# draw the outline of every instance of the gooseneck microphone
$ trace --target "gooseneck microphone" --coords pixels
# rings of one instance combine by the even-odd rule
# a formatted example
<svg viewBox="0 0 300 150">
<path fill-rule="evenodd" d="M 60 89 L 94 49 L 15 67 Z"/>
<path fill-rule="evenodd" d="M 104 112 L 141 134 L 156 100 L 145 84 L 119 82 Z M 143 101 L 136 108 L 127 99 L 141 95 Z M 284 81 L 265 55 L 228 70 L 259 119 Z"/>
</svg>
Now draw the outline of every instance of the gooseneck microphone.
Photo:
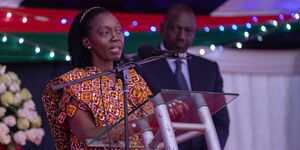
<svg viewBox="0 0 300 150">
<path fill-rule="evenodd" d="M 143 59 L 153 56 L 160 56 L 160 55 L 165 57 L 176 58 L 186 58 L 186 54 L 184 53 L 180 53 L 173 51 L 166 50 L 162 50 L 154 46 L 148 45 L 143 45 L 139 47 L 138 52 L 139 57 L 143 58 Z"/>
</svg>

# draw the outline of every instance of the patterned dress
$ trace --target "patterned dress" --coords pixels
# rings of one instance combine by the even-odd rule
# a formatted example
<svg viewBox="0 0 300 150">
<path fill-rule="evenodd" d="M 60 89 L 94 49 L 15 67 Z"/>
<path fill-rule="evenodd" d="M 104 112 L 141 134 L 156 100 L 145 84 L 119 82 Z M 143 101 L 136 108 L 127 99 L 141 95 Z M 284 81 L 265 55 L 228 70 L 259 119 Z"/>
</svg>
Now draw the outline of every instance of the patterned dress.
<svg viewBox="0 0 300 150">
<path fill-rule="evenodd" d="M 107 125 L 109 126 L 115 123 L 119 120 L 124 117 L 124 113 L 123 109 L 124 103 L 124 97 L 122 89 L 122 82 L 119 78 L 115 83 L 106 76 L 99 77 L 65 87 L 61 90 L 55 91 L 51 90 L 52 86 L 62 83 L 66 83 L 102 72 L 95 67 L 88 67 L 86 68 L 76 68 L 51 81 L 47 86 L 42 97 L 43 104 L 48 118 L 51 130 L 55 140 L 56 147 L 58 150 L 73 149 L 109 149 L 107 148 L 86 148 L 70 130 L 66 118 L 69 117 L 73 117 L 77 109 L 89 112 L 93 115 L 95 126 L 102 127 Z M 128 71 L 130 73 L 128 101 L 129 112 L 134 109 L 150 97 L 152 94 L 145 82 L 132 68 Z M 129 121 L 136 119 L 142 113 L 148 114 L 153 113 L 153 108 L 151 103 L 147 103 L 141 107 L 142 111 L 138 111 L 129 116 Z M 129 137 L 131 145 L 137 145 L 141 144 L 141 138 L 139 133 L 136 133 Z"/>
</svg>

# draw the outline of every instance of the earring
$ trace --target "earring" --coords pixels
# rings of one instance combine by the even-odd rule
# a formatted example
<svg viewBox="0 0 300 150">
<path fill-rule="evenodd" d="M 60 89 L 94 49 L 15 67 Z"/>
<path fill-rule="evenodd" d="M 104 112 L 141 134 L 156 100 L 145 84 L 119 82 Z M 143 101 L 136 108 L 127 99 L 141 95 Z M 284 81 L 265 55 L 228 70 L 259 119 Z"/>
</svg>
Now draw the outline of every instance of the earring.
<svg viewBox="0 0 300 150">
<path fill-rule="evenodd" d="M 91 50 L 91 46 L 88 46 L 87 49 Z"/>
</svg>

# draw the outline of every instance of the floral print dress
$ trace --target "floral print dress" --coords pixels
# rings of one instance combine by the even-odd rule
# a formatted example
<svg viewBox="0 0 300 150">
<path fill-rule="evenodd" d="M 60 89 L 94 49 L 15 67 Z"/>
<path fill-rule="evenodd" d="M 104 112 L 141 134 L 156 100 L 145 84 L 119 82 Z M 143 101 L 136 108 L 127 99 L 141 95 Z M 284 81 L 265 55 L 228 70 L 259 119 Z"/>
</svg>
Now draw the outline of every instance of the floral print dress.
<svg viewBox="0 0 300 150">
<path fill-rule="evenodd" d="M 84 147 L 82 143 L 78 139 L 69 129 L 66 120 L 67 117 L 73 117 L 75 113 L 78 109 L 89 112 L 93 115 L 95 126 L 102 127 L 107 125 L 109 126 L 115 123 L 124 117 L 124 97 L 122 89 L 122 82 L 119 78 L 115 83 L 106 76 L 99 77 L 68 86 L 64 87 L 63 90 L 59 90 L 55 91 L 51 90 L 52 86 L 62 83 L 66 83 L 100 73 L 102 72 L 95 67 L 88 67 L 86 68 L 76 68 L 51 81 L 47 86 L 42 97 L 43 104 L 48 118 L 51 130 L 55 140 L 56 147 L 58 150 L 67 149 L 108 149 L 108 147 L 92 148 Z M 136 73 L 134 69 L 129 69 L 129 75 L 130 73 L 128 100 L 128 111 L 130 112 L 149 98 L 152 94 L 145 81 Z M 139 133 L 134 133 L 130 138 L 130 145 L 142 145 L 141 137 Z M 142 113 L 149 114 L 153 113 L 153 107 L 151 103 L 147 103 L 142 106 Z M 141 112 L 129 116 L 129 121 L 136 119 Z"/>
</svg>

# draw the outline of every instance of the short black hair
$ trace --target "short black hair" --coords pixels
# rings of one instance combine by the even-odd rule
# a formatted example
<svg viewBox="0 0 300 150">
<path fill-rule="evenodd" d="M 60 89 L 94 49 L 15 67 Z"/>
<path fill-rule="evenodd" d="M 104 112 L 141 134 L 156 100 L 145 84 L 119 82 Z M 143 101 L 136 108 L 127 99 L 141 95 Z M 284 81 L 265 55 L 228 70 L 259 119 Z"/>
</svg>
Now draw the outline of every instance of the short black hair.
<svg viewBox="0 0 300 150">
<path fill-rule="evenodd" d="M 184 13 L 182 12 L 193 14 L 195 14 L 193 10 L 189 5 L 182 3 L 179 3 L 175 4 L 171 5 L 171 6 L 167 11 L 164 17 L 164 22 L 167 21 L 170 16 L 175 12 Z"/>
<path fill-rule="evenodd" d="M 101 13 L 111 13 L 110 11 L 102 7 L 93 7 L 86 10 L 82 11 L 78 14 L 77 14 L 72 23 L 71 26 L 68 36 L 68 47 L 69 53 L 71 57 L 71 62 L 74 67 L 84 68 L 88 66 L 93 66 L 90 50 L 84 47 L 82 43 L 82 38 L 87 37 L 91 29 L 90 22 L 95 16 Z"/>
</svg>

